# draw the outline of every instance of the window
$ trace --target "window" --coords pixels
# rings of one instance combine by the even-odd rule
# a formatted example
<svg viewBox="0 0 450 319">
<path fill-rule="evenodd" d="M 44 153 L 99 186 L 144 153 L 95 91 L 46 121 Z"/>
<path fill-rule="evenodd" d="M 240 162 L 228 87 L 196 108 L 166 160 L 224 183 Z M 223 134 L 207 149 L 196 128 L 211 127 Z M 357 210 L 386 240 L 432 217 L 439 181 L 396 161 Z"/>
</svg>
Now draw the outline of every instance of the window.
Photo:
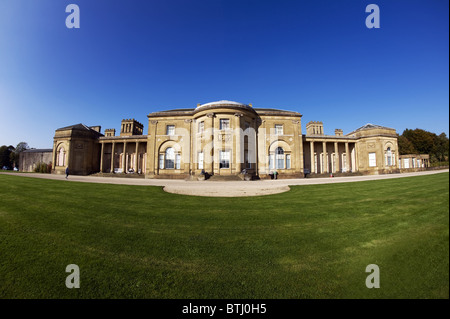
<svg viewBox="0 0 450 319">
<path fill-rule="evenodd" d="M 198 169 L 204 169 L 204 157 L 203 152 L 199 152 L 198 155 Z"/>
<path fill-rule="evenodd" d="M 63 147 L 61 147 L 59 151 L 58 160 L 58 166 L 65 166 L 65 151 Z"/>
<path fill-rule="evenodd" d="M 388 166 L 392 166 L 392 153 L 390 147 L 387 148 L 386 157 L 386 165 Z"/>
<path fill-rule="evenodd" d="M 174 169 L 175 160 L 175 156 L 174 149 L 169 147 L 169 148 L 166 149 L 165 156 L 165 168 L 168 169 Z"/>
<path fill-rule="evenodd" d="M 369 153 L 369 167 L 374 167 L 378 166 L 376 164 L 376 153 Z"/>
<path fill-rule="evenodd" d="M 290 169 L 291 167 L 291 156 L 290 154 L 286 154 L 286 169 Z"/>
<path fill-rule="evenodd" d="M 269 169 L 274 169 L 274 156 L 275 155 L 271 154 L 269 156 Z"/>
<path fill-rule="evenodd" d="M 283 125 L 275 125 L 275 134 L 278 135 L 283 135 Z"/>
<path fill-rule="evenodd" d="M 204 121 L 202 121 L 198 123 L 198 131 L 199 133 L 203 133 L 204 131 Z"/>
<path fill-rule="evenodd" d="M 405 158 L 403 159 L 404 165 L 403 166 L 406 170 L 406 168 L 410 168 L 409 165 L 409 158 Z"/>
<path fill-rule="evenodd" d="M 181 165 L 181 156 L 180 154 L 176 154 L 176 163 L 175 161 L 176 165 L 176 169 L 180 169 Z"/>
<path fill-rule="evenodd" d="M 253 163 L 249 162 L 249 152 L 248 150 L 244 150 L 244 158 L 245 168 L 251 169 L 252 168 L 252 164 Z"/>
<path fill-rule="evenodd" d="M 279 147 L 276 150 L 276 168 L 279 169 L 284 169 L 285 167 L 284 162 L 285 158 L 284 156 L 284 152 L 283 148 Z"/>
<path fill-rule="evenodd" d="M 160 154 L 159 157 L 159 167 L 160 169 L 164 169 L 164 154 Z"/>
<path fill-rule="evenodd" d="M 230 168 L 230 151 L 220 151 L 220 168 Z"/>
<path fill-rule="evenodd" d="M 283 148 L 282 147 L 278 147 L 273 153 L 269 154 L 269 169 L 291 169 L 291 154 L 286 154 Z"/>
<path fill-rule="evenodd" d="M 170 135 L 171 136 L 175 135 L 175 125 L 167 125 L 167 130 L 166 135 Z"/>
<path fill-rule="evenodd" d="M 220 119 L 220 130 L 229 130 L 230 128 L 230 120 L 228 119 Z"/>
</svg>

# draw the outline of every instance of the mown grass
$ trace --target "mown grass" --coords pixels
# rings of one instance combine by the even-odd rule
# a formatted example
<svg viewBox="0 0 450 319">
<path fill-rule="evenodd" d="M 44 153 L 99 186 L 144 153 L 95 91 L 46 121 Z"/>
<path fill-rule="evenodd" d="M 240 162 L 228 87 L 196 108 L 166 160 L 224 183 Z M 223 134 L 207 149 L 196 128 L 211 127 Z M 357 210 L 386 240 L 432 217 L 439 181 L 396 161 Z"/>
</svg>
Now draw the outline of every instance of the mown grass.
<svg viewBox="0 0 450 319">
<path fill-rule="evenodd" d="M 235 198 L 210 198 L 185 196 L 165 193 L 158 187 L 95 184 L 48 180 L 18 176 L 0 175 L 0 298 L 449 298 L 449 174 L 442 173 L 434 175 L 365 182 L 291 187 L 291 192 L 261 197 Z M 81 289 L 68 289 L 65 285 L 67 264 L 78 264 L 81 274 Z M 380 289 L 368 289 L 365 285 L 367 264 L 377 264 L 380 268 Z"/>
</svg>

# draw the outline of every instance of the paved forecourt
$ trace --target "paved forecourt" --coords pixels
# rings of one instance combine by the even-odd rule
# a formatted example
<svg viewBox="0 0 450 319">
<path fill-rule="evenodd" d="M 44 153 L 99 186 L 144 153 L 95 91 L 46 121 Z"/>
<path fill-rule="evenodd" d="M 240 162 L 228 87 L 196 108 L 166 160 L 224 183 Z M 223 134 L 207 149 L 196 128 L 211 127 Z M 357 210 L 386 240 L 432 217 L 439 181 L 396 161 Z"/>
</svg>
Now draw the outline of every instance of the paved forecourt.
<svg viewBox="0 0 450 319">
<path fill-rule="evenodd" d="M 290 190 L 289 185 L 307 185 L 337 183 L 377 180 L 436 174 L 436 173 L 449 172 L 449 168 L 442 170 L 435 170 L 396 174 L 374 175 L 343 177 L 310 178 L 298 179 L 265 180 L 251 181 L 192 181 L 178 180 L 156 179 L 130 178 L 83 176 L 70 175 L 67 181 L 115 184 L 131 185 L 154 186 L 158 186 L 163 187 L 164 191 L 171 193 L 187 195 L 215 197 L 232 197 L 255 196 L 274 194 L 285 192 Z M 49 174 L 9 172 L 1 172 L 1 174 L 50 179 L 57 180 L 66 180 L 65 175 Z"/>
</svg>

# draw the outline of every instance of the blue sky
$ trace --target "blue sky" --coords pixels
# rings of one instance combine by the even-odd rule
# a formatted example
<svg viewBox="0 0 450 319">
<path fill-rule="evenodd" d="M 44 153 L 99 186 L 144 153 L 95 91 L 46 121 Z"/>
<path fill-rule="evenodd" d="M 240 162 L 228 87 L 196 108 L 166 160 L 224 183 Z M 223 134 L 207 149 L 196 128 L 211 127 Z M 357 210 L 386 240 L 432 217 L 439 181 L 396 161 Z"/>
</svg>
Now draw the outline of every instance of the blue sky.
<svg viewBox="0 0 450 319">
<path fill-rule="evenodd" d="M 134 118 L 143 123 L 145 133 L 148 126 L 147 113 L 176 108 L 193 108 L 198 104 L 224 99 L 253 104 L 254 107 L 286 109 L 303 113 L 302 129 L 308 121 L 323 121 L 325 134 L 333 134 L 336 127 L 347 133 L 369 122 L 395 128 L 400 135 L 405 128 L 422 128 L 436 133 L 449 132 L 449 1 L 439 0 L 378 1 L 342 0 L 275 1 L 223 0 L 192 1 L 84 0 L 1 0 L 0 8 L 0 144 L 15 145 L 22 140 L 36 148 L 51 148 L 55 129 L 79 123 L 119 129 L 122 118 Z M 69 29 L 65 27 L 66 5 L 76 3 L 80 7 L 81 29 Z M 380 7 L 381 29 L 367 29 L 365 6 L 373 2 Z"/>
</svg>

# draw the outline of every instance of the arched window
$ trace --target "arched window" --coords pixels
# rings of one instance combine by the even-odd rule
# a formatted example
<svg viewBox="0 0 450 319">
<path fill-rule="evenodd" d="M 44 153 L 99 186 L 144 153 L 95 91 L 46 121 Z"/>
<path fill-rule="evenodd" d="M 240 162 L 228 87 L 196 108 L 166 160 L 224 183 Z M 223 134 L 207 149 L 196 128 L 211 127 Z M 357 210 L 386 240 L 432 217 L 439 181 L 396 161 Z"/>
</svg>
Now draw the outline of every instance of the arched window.
<svg viewBox="0 0 450 319">
<path fill-rule="evenodd" d="M 165 154 L 165 168 L 168 169 L 174 169 L 175 167 L 175 153 L 173 148 L 170 147 L 166 149 Z"/>
<path fill-rule="evenodd" d="M 58 166 L 65 166 L 65 152 L 64 147 L 62 147 L 59 149 L 58 156 Z"/>
<path fill-rule="evenodd" d="M 386 156 L 387 166 L 392 166 L 392 152 L 390 147 L 387 148 Z"/>
<path fill-rule="evenodd" d="M 275 152 L 276 156 L 276 168 L 279 169 L 284 169 L 285 167 L 285 160 L 284 151 L 282 147 L 278 147 Z"/>
</svg>

